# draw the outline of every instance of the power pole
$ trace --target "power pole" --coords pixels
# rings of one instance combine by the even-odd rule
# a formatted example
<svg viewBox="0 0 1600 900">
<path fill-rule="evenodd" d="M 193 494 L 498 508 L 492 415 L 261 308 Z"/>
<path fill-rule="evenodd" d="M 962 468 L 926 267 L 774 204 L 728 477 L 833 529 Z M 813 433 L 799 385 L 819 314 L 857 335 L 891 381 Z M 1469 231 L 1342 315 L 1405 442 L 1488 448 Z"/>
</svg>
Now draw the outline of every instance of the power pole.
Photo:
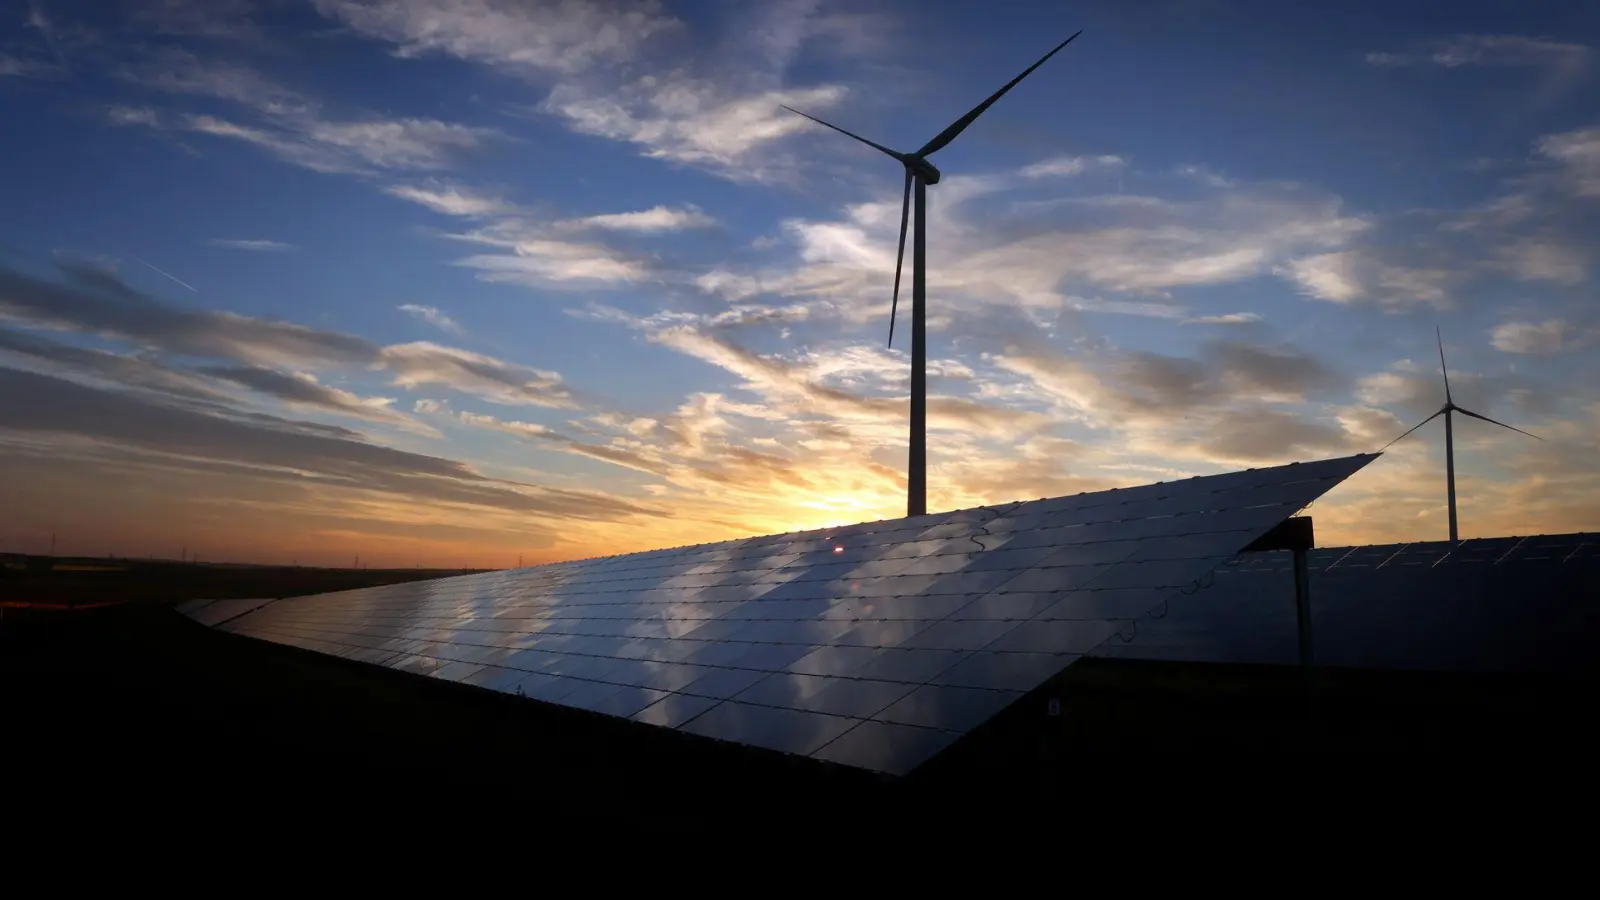
<svg viewBox="0 0 1600 900">
<path fill-rule="evenodd" d="M 50 556 L 54 557 L 56 554 L 57 536 L 55 532 L 52 532 L 51 539 Z"/>
</svg>

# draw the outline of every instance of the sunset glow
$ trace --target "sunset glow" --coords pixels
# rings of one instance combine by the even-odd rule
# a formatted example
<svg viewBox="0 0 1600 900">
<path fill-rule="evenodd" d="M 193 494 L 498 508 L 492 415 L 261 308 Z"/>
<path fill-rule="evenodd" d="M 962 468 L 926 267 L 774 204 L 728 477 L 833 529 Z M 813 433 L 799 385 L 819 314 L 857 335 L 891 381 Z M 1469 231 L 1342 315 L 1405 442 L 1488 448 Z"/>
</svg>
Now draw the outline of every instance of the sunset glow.
<svg viewBox="0 0 1600 900">
<path fill-rule="evenodd" d="M 1433 329 L 1442 329 L 1456 402 L 1545 439 L 1458 418 L 1455 439 L 1462 537 L 1600 530 L 1600 106 L 1593 17 L 1504 6 L 1374 26 L 1376 4 L 1315 9 L 1258 2 L 1221 17 L 1184 3 L 1157 14 L 1110 2 L 1032 7 L 796 0 L 692 6 L 651 0 L 504 3 L 487 0 L 103 3 L 42 1 L 0 23 L 0 196 L 0 551 L 329 565 L 510 567 L 903 516 L 910 360 L 905 317 L 886 348 L 902 177 L 893 162 L 783 111 L 790 104 L 897 146 L 915 146 L 1068 33 L 1085 33 L 938 157 L 945 178 L 929 195 L 929 510 L 1011 502 L 1380 449 L 1444 402 Z M 1442 421 L 1407 438 L 1312 508 L 1321 545 L 1443 539 L 1446 530 Z"/>
</svg>

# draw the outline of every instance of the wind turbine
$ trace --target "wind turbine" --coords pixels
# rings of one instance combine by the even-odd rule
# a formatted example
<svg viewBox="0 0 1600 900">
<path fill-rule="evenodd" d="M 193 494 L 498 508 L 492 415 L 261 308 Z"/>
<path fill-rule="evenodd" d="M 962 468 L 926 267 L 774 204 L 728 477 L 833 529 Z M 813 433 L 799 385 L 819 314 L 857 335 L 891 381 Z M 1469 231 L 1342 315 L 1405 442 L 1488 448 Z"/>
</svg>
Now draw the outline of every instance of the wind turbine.
<svg viewBox="0 0 1600 900">
<path fill-rule="evenodd" d="M 783 108 L 865 144 L 897 160 L 905 169 L 904 191 L 889 335 L 891 347 L 909 216 L 913 221 L 911 420 L 908 483 L 908 516 L 920 516 L 926 513 L 926 359 L 925 260 L 926 187 L 940 182 L 941 174 L 926 158 L 950 143 L 986 110 L 1022 80 L 1081 34 L 1081 30 L 1061 43 L 981 103 L 934 137 L 918 150 L 910 153 L 896 151 L 788 106 Z"/>
<path fill-rule="evenodd" d="M 1385 450 L 1442 414 L 1445 418 L 1448 510 L 1449 522 L 1449 539 L 1452 544 L 1458 543 L 1458 528 L 1453 437 L 1452 413 L 1457 413 L 1491 423 L 1542 441 L 1538 436 L 1458 406 L 1454 404 L 1450 389 L 1442 342 L 1442 335 L 1436 325 L 1436 334 L 1447 401 L 1440 409 L 1386 445 Z"/>
</svg>

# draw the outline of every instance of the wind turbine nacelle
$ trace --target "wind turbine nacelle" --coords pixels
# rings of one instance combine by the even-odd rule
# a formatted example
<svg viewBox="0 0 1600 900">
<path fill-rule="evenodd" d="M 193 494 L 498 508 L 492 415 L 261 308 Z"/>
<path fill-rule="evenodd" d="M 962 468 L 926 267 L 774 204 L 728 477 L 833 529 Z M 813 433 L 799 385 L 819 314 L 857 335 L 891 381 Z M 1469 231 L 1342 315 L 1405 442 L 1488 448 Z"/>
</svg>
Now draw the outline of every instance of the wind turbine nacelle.
<svg viewBox="0 0 1600 900">
<path fill-rule="evenodd" d="M 925 184 L 930 185 L 938 184 L 941 178 L 941 174 L 939 170 L 924 158 L 911 156 L 905 159 L 905 164 L 909 170 L 920 177 Z"/>
</svg>

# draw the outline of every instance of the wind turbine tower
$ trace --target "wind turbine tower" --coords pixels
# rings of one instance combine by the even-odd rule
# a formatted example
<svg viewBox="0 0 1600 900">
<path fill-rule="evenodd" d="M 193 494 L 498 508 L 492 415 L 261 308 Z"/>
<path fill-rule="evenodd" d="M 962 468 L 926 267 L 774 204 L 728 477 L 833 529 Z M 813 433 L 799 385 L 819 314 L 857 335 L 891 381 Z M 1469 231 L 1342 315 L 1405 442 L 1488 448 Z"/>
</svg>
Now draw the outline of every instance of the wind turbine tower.
<svg viewBox="0 0 1600 900">
<path fill-rule="evenodd" d="M 1082 33 L 1080 29 L 996 92 L 914 152 L 896 151 L 787 106 L 783 108 L 874 148 L 901 163 L 905 171 L 904 189 L 889 337 L 891 347 L 909 217 L 913 223 L 912 322 L 912 359 L 909 462 L 908 471 L 908 517 L 926 514 L 926 253 L 926 187 L 940 182 L 941 174 L 926 158 L 950 143 L 986 110 L 1022 80 Z"/>
<path fill-rule="evenodd" d="M 1461 407 L 1454 404 L 1448 379 L 1448 373 L 1442 343 L 1442 334 L 1436 325 L 1436 333 L 1446 396 L 1444 405 L 1437 411 L 1386 445 L 1385 450 L 1432 420 L 1443 415 L 1445 424 L 1447 492 L 1449 527 L 1449 539 L 1452 544 L 1458 543 L 1457 494 L 1455 480 L 1455 467 L 1453 449 L 1453 429 L 1452 414 L 1457 413 L 1484 421 L 1541 440 L 1538 436 Z"/>
</svg>

